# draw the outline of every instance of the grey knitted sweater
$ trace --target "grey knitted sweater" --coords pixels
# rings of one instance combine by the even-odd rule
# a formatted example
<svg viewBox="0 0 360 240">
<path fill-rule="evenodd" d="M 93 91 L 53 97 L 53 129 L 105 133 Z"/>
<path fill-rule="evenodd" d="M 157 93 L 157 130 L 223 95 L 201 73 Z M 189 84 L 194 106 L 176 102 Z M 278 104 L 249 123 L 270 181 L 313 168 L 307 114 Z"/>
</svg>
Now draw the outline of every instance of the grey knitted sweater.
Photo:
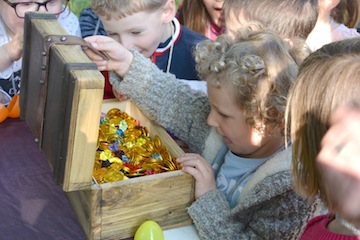
<svg viewBox="0 0 360 240">
<path fill-rule="evenodd" d="M 280 152 L 270 159 L 255 172 L 243 189 L 237 206 L 231 210 L 222 192 L 218 190 L 210 191 L 199 198 L 188 208 L 188 212 L 192 219 L 202 239 L 293 239 L 297 239 L 307 221 L 318 213 L 319 207 L 317 202 L 311 205 L 305 200 L 296 194 L 292 186 L 291 177 L 291 147 Z M 115 74 L 111 74 L 110 81 L 116 89 L 128 95 L 147 116 L 189 144 L 190 148 L 212 163 L 223 143 L 221 139 L 206 122 L 210 107 L 206 94 L 192 90 L 189 86 L 176 79 L 174 75 L 164 73 L 153 64 L 137 52 L 133 51 L 134 59 L 127 74 L 121 79 Z"/>
</svg>

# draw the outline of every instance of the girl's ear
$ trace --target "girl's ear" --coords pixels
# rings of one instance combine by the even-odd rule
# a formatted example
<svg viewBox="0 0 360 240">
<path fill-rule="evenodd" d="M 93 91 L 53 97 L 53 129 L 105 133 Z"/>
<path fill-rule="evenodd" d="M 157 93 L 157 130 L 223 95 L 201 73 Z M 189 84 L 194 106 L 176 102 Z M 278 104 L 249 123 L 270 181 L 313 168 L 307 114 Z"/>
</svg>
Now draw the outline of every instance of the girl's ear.
<svg viewBox="0 0 360 240">
<path fill-rule="evenodd" d="M 176 8 L 175 1 L 173 0 L 168 0 L 165 5 L 163 11 L 162 15 L 162 19 L 163 23 L 168 23 L 172 21 L 175 16 L 176 12 Z"/>
<path fill-rule="evenodd" d="M 329 12 L 333 9 L 339 4 L 340 0 L 319 0 L 318 5 L 319 3 L 319 8 Z"/>
</svg>

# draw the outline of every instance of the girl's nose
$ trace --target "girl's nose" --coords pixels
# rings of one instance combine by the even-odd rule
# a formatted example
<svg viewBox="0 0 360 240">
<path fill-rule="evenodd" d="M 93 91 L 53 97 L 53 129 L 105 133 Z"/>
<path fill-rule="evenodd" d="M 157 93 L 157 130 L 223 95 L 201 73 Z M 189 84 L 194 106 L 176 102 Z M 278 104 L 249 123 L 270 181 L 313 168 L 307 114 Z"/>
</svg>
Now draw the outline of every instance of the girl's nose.
<svg viewBox="0 0 360 240">
<path fill-rule="evenodd" d="M 208 125 L 213 127 L 217 127 L 217 125 L 214 115 L 213 111 L 210 111 L 209 115 L 208 116 L 207 121 Z"/>
<path fill-rule="evenodd" d="M 45 6 L 40 6 L 38 11 L 41 12 L 47 12 L 47 8 L 46 10 Z"/>
</svg>

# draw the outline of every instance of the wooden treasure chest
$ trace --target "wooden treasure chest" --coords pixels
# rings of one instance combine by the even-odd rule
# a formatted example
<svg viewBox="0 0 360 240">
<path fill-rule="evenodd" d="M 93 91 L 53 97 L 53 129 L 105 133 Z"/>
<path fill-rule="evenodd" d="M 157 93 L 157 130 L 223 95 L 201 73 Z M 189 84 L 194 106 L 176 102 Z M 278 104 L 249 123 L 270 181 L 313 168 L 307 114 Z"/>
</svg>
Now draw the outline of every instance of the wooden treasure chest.
<svg viewBox="0 0 360 240">
<path fill-rule="evenodd" d="M 54 170 L 54 179 L 56 183 L 61 184 L 86 235 L 90 239 L 122 239 L 132 237 L 140 224 L 147 220 L 153 220 L 159 223 L 163 230 L 191 224 L 191 220 L 185 209 L 194 201 L 194 179 L 189 175 L 184 173 L 180 170 L 132 178 L 126 180 L 99 184 L 92 181 L 96 150 L 98 146 L 99 121 L 101 113 L 115 107 L 124 111 L 134 118 L 140 120 L 141 125 L 148 128 L 150 135 L 158 135 L 173 157 L 179 157 L 183 152 L 164 129 L 148 120 L 132 101 L 119 102 L 114 100 L 103 100 L 104 77 L 83 52 L 81 46 L 86 44 L 82 39 L 72 36 L 68 36 L 57 20 L 54 15 L 43 13 L 28 13 L 25 20 L 24 47 L 20 103 L 21 109 L 21 118 L 26 121 L 39 147 Z"/>
</svg>

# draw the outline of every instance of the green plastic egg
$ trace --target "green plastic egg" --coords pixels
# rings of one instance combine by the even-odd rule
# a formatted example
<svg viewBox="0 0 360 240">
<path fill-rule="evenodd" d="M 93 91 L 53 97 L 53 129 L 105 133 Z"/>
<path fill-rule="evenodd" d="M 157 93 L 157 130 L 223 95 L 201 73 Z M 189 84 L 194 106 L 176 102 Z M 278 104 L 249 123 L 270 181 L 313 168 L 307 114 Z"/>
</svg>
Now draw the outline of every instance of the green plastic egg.
<svg viewBox="0 0 360 240">
<path fill-rule="evenodd" d="M 149 220 L 141 224 L 137 230 L 134 237 L 134 240 L 164 240 L 164 235 L 162 230 L 160 226 L 157 222 Z"/>
</svg>

